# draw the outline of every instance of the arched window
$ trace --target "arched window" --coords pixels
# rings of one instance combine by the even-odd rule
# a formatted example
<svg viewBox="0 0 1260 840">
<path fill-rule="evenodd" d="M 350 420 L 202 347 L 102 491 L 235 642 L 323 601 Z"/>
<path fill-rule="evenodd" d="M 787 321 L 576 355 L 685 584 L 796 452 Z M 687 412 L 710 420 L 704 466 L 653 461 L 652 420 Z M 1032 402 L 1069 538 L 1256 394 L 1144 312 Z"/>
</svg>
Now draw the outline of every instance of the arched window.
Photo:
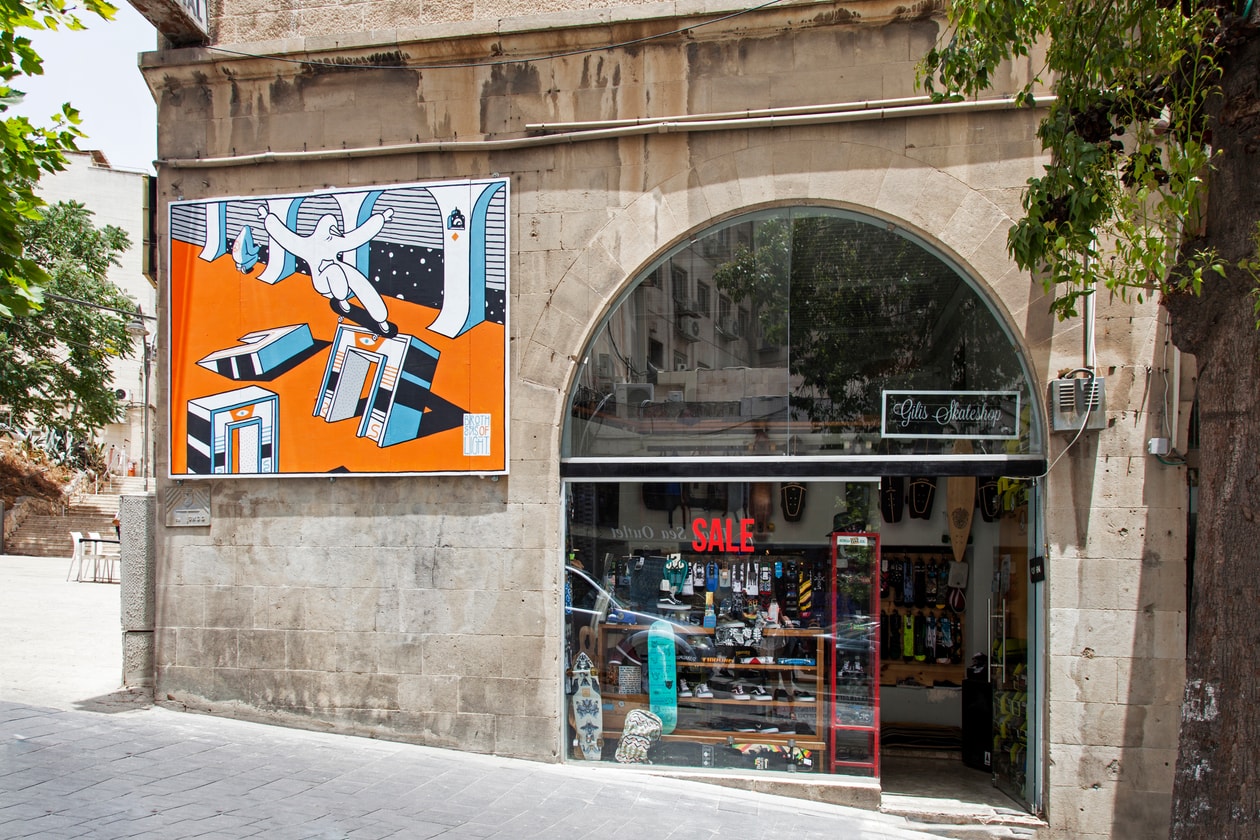
<svg viewBox="0 0 1260 840">
<path fill-rule="evenodd" d="M 715 478 L 747 473 L 747 456 L 756 456 L 758 473 L 787 476 L 950 473 L 945 461 L 979 460 L 987 470 L 1013 476 L 1038 474 L 1044 467 L 1042 437 L 1026 363 L 1009 330 L 961 270 L 914 236 L 884 221 L 852 212 L 816 207 L 796 207 L 757 212 L 725 221 L 677 245 L 638 277 L 609 312 L 588 347 L 573 388 L 563 446 L 565 477 L 693 475 L 699 464 Z"/>
</svg>

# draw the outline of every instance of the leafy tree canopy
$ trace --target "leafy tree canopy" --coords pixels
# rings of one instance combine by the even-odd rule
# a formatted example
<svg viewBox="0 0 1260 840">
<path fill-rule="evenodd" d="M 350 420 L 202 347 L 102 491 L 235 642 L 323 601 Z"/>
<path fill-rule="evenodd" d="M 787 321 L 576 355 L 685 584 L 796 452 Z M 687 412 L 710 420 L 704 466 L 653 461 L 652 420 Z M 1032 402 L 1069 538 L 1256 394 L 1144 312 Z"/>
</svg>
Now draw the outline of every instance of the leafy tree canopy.
<svg viewBox="0 0 1260 840">
<path fill-rule="evenodd" d="M 1002 61 L 1025 58 L 1033 61 L 1035 74 L 1019 95 L 1027 102 L 1051 80 L 1056 98 L 1039 129 L 1040 140 L 1054 158 L 1043 176 L 1030 181 L 1024 197 L 1025 216 L 1008 235 L 1011 253 L 1021 267 L 1042 273 L 1061 318 L 1075 314 L 1076 301 L 1100 284 L 1123 297 L 1141 299 L 1155 289 L 1198 292 L 1205 277 L 1224 270 L 1216 251 L 1207 245 L 1179 250 L 1186 240 L 1201 229 L 1205 183 L 1211 160 L 1207 105 L 1219 88 L 1221 51 L 1231 23 L 1239 20 L 1225 5 L 1185 4 L 1132 0 L 1026 3 L 1021 0 L 960 0 L 950 5 L 951 37 L 923 60 L 920 77 L 926 88 L 941 97 L 977 94 L 990 86 Z"/>
<path fill-rule="evenodd" d="M 951 33 L 922 63 L 922 80 L 941 96 L 973 95 L 990 86 L 1006 59 L 1025 59 L 1040 71 L 1021 94 L 1028 99 L 1044 77 L 1057 98 L 1040 124 L 1039 137 L 1052 156 L 1043 176 L 1030 181 L 1023 201 L 1026 214 L 1009 233 L 1010 252 L 1023 267 L 1043 274 L 1061 318 L 1073 314 L 1078 298 L 1100 287 L 1137 300 L 1154 293 L 1171 316 L 1173 343 L 1195 354 L 1198 430 L 1198 512 L 1193 553 L 1184 685 L 1168 833 L 1176 840 L 1255 838 L 1260 824 L 1260 772 L 1255 741 L 1235 733 L 1256 731 L 1260 716 L 1255 696 L 1254 643 L 1257 599 L 1260 481 L 1255 454 L 1260 441 L 1260 333 L 1256 326 L 1260 168 L 1256 139 L 1260 126 L 1260 8 L 1251 0 L 1228 4 L 1131 0 L 1023 3 L 1016 0 L 955 0 L 950 7 Z M 1116 819 L 1132 819 L 1132 813 L 1117 805 Z"/>
<path fill-rule="evenodd" d="M 24 117 L 5 114 L 22 99 L 22 92 L 13 85 L 22 77 L 43 74 L 42 60 L 23 30 L 83 29 L 79 13 L 84 10 L 110 20 L 117 9 L 103 0 L 85 0 L 74 6 L 64 0 L 0 0 L 0 131 L 0 316 L 23 315 L 40 306 L 40 287 L 48 282 L 48 277 L 37 261 L 23 251 L 22 233 L 26 222 L 36 219 L 44 202 L 35 194 L 35 186 L 41 174 L 65 169 L 64 152 L 76 150 L 76 140 L 81 136 L 78 112 L 68 104 L 51 117 L 51 124 L 42 128 Z"/>
<path fill-rule="evenodd" d="M 17 233 L 26 243 L 24 258 L 40 265 L 49 277 L 43 309 L 25 316 L 0 316 L 0 404 L 8 409 L 13 426 L 69 431 L 81 439 L 120 417 L 120 407 L 114 393 L 110 360 L 132 353 L 133 339 L 126 327 L 136 304 L 107 278 L 107 273 L 130 244 L 125 230 L 111 226 L 97 228 L 92 224 L 90 211 L 77 202 L 61 202 L 46 209 L 41 219 L 23 221 Z"/>
</svg>

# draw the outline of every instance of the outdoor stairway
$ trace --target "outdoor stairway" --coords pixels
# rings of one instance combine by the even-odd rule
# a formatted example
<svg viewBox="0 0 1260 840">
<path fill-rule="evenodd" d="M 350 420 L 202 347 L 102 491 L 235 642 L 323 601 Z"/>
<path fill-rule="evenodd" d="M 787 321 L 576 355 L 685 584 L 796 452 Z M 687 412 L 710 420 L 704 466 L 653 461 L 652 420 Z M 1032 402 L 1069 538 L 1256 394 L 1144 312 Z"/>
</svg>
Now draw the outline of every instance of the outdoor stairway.
<svg viewBox="0 0 1260 840">
<path fill-rule="evenodd" d="M 97 532 L 103 537 L 114 538 L 113 517 L 118 510 L 120 495 L 139 495 L 144 493 L 144 479 L 132 477 L 116 478 L 112 481 L 110 492 L 82 496 L 61 515 L 30 515 L 5 542 L 4 552 L 10 555 L 69 558 L 74 553 L 70 532 L 77 531 L 86 536 L 91 532 Z"/>
</svg>

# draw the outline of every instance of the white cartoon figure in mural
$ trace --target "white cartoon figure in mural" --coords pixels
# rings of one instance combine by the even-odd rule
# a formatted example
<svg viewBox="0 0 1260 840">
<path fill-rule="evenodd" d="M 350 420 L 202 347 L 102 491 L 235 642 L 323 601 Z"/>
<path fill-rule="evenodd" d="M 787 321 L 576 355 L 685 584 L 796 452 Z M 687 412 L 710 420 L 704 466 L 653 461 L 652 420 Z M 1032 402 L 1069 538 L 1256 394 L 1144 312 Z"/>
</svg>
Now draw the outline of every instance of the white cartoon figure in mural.
<svg viewBox="0 0 1260 840">
<path fill-rule="evenodd" d="M 263 206 L 257 210 L 272 241 L 308 264 L 314 289 L 331 300 L 334 311 L 386 336 L 394 335 L 397 328 L 388 321 L 388 309 L 381 295 L 364 275 L 354 266 L 341 260 L 340 254 L 359 248 L 381 232 L 384 226 L 394 216 L 391 207 L 374 214 L 353 230 L 341 231 L 333 214 L 326 214 L 319 218 L 312 233 L 303 237 L 287 227 L 280 218 Z M 349 303 L 352 297 L 358 300 L 362 310 Z"/>
</svg>

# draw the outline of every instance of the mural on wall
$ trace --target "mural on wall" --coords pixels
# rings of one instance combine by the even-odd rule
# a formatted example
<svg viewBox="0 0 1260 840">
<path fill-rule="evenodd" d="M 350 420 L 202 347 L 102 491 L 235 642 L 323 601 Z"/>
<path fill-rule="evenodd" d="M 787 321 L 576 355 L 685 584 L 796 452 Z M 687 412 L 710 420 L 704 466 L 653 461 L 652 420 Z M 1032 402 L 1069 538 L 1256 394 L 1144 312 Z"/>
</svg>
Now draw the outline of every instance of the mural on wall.
<svg viewBox="0 0 1260 840">
<path fill-rule="evenodd" d="M 170 204 L 170 476 L 507 473 L 507 373 L 508 183 L 503 178 L 324 191 L 302 195 L 226 198 Z"/>
</svg>

